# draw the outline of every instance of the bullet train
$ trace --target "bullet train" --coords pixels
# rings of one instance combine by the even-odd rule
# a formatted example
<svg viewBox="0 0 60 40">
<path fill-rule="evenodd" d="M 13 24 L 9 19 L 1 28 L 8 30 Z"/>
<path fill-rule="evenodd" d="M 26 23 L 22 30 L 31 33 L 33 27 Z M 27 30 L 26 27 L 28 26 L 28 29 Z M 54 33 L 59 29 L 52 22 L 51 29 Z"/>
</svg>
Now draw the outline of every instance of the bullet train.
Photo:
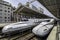
<svg viewBox="0 0 60 40">
<path fill-rule="evenodd" d="M 39 20 L 41 19 L 30 19 L 27 21 L 19 22 L 10 24 L 4 27 L 3 26 L 2 33 L 5 34 L 9 34 L 17 32 L 21 32 L 29 29 L 32 28 L 40 23 Z"/>
<path fill-rule="evenodd" d="M 47 19 L 47 20 L 40 23 L 40 24 L 33 28 L 32 32 L 37 36 L 41 37 L 45 37 L 47 34 L 48 36 L 48 34 L 50 31 L 54 26 L 54 19 Z"/>
</svg>

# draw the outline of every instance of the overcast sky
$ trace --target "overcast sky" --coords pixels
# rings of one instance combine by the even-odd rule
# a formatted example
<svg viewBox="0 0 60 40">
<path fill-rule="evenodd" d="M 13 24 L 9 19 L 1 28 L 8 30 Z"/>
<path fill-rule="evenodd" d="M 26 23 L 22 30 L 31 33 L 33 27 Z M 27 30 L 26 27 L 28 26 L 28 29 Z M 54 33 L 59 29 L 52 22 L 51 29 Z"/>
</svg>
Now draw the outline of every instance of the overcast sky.
<svg viewBox="0 0 60 40">
<path fill-rule="evenodd" d="M 38 9 L 40 7 L 44 9 L 44 14 L 50 16 L 50 17 L 54 17 L 55 18 L 46 8 L 42 5 L 40 5 L 42 4 L 37 1 L 33 2 L 32 5 L 36 6 Z M 17 7 L 19 2 L 20 3 L 21 3 L 25 5 L 28 0 L 3 0 L 9 2 L 10 3 L 14 6 Z M 30 2 L 31 0 L 28 1 Z"/>
</svg>

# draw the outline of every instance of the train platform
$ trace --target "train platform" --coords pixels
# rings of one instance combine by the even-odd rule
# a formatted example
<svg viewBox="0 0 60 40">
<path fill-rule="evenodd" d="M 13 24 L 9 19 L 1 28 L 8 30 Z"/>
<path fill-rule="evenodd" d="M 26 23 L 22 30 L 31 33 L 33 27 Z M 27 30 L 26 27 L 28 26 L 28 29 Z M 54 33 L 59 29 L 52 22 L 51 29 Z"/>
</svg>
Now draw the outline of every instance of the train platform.
<svg viewBox="0 0 60 40">
<path fill-rule="evenodd" d="M 47 40 L 56 40 L 56 36 L 57 30 L 57 26 L 55 26 L 52 30 L 49 36 L 48 36 Z"/>
</svg>

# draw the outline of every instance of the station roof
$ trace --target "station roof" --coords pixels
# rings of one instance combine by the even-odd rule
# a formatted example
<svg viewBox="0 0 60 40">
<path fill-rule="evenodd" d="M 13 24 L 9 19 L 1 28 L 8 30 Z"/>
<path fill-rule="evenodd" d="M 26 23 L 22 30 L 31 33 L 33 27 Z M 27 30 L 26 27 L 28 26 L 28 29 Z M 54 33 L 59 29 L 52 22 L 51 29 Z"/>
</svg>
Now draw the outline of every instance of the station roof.
<svg viewBox="0 0 60 40">
<path fill-rule="evenodd" d="M 32 14 L 36 14 L 34 15 L 38 14 L 38 16 L 42 16 L 41 15 L 45 17 L 50 17 L 46 15 L 42 13 L 41 13 L 37 10 L 35 10 L 31 8 L 24 5 L 19 6 L 14 12 L 17 13 L 23 12 L 29 14 L 27 13 Z"/>
<path fill-rule="evenodd" d="M 58 18 L 60 18 L 60 13 L 59 15 L 60 11 L 59 13 L 60 7 L 60 0 L 38 0 L 41 4 L 45 6 L 52 14 Z"/>
</svg>

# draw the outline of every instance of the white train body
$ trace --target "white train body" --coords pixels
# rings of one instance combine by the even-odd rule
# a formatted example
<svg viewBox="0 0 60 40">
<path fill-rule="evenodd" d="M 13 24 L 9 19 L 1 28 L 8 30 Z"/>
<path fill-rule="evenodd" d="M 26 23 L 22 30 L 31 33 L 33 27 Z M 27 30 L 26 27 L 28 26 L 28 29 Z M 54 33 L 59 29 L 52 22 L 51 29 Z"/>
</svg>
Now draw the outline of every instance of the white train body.
<svg viewBox="0 0 60 40">
<path fill-rule="evenodd" d="M 36 35 L 42 37 L 46 36 L 50 31 L 53 28 L 54 25 L 54 19 L 48 19 L 48 20 L 46 20 L 46 22 L 41 22 L 39 25 L 34 28 L 33 29 L 32 31 Z M 49 21 L 48 20 L 49 20 Z M 47 22 L 48 21 L 48 22 Z"/>
<path fill-rule="evenodd" d="M 37 21 L 40 19 L 29 19 L 29 21 L 20 22 L 14 23 L 11 24 L 4 27 L 3 26 L 2 33 L 3 33 L 7 34 L 12 32 L 15 31 L 19 31 L 17 30 L 22 31 L 24 30 L 24 31 L 28 29 L 33 27 L 34 26 L 39 24 L 41 22 Z"/>
</svg>

